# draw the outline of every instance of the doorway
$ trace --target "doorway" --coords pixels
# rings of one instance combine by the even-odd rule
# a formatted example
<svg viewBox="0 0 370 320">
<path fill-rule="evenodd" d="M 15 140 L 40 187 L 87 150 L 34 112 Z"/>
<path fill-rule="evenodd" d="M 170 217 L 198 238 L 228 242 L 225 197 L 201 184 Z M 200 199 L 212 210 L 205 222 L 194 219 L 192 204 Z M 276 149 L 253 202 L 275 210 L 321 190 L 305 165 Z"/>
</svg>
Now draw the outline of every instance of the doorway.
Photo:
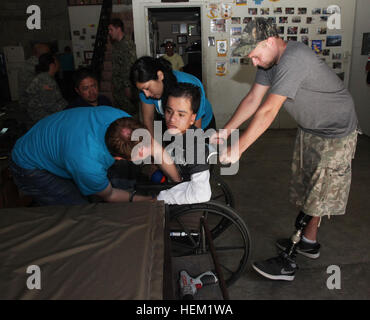
<svg viewBox="0 0 370 320">
<path fill-rule="evenodd" d="M 166 41 L 172 41 L 175 47 L 175 52 L 181 56 L 184 62 L 184 66 L 183 71 L 192 74 L 202 81 L 202 58 L 201 35 L 201 11 L 200 7 L 180 7 L 162 8 L 148 8 L 148 29 L 150 51 L 150 55 L 154 57 L 159 57 L 165 54 L 165 50 L 164 45 Z"/>
</svg>

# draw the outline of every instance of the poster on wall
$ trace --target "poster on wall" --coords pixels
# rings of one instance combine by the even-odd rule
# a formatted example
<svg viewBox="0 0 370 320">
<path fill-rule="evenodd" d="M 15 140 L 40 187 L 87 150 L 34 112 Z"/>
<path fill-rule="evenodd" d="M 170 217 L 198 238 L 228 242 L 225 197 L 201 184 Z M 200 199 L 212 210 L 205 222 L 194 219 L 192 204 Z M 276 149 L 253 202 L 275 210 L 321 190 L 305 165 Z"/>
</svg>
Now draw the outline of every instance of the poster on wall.
<svg viewBox="0 0 370 320">
<path fill-rule="evenodd" d="M 216 62 L 216 75 L 219 76 L 225 76 L 227 72 L 227 62 L 225 61 L 221 61 L 223 62 Z"/>
<path fill-rule="evenodd" d="M 236 0 L 236 4 L 237 6 L 240 5 L 238 6 L 247 5 L 247 0 Z"/>
<path fill-rule="evenodd" d="M 214 19 L 219 17 L 219 8 L 218 4 L 212 3 L 208 5 L 206 14 L 210 19 Z"/>
<path fill-rule="evenodd" d="M 320 54 L 322 51 L 322 40 L 312 40 L 312 49 L 316 54 Z"/>
<path fill-rule="evenodd" d="M 326 46 L 331 47 L 337 46 L 341 46 L 342 40 L 342 36 L 340 35 L 328 35 L 326 39 Z"/>
<path fill-rule="evenodd" d="M 230 19 L 232 16 L 232 5 L 230 4 L 222 4 L 221 7 L 221 18 L 226 19 Z"/>
<path fill-rule="evenodd" d="M 227 40 L 217 40 L 216 43 L 217 56 L 220 57 L 225 57 L 227 54 Z"/>
</svg>

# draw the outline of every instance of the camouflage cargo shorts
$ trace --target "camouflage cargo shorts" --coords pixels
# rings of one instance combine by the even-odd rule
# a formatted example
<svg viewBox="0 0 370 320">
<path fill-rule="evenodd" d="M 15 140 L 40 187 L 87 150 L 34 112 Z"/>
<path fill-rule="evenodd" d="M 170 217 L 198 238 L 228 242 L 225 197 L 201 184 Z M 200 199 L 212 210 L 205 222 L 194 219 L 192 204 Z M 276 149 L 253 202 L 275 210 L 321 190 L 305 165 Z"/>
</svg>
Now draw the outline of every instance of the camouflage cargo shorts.
<svg viewBox="0 0 370 320">
<path fill-rule="evenodd" d="M 324 138 L 303 131 L 298 129 L 293 156 L 292 169 L 292 178 L 290 188 L 290 201 L 308 215 L 318 217 L 334 215 L 344 215 L 349 195 L 351 181 L 351 162 L 354 156 L 357 142 L 358 131 L 356 130 L 347 136 L 342 138 Z"/>
</svg>

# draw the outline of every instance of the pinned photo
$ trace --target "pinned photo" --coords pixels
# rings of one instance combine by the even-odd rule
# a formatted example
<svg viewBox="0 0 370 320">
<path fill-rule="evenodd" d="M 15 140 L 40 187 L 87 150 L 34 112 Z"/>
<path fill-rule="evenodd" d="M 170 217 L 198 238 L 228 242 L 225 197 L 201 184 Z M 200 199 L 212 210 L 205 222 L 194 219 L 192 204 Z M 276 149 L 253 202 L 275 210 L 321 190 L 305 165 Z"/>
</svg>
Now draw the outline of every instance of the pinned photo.
<svg viewBox="0 0 370 320">
<path fill-rule="evenodd" d="M 297 34 L 298 32 L 298 27 L 288 27 L 287 32 L 287 34 Z"/>
<path fill-rule="evenodd" d="M 320 54 L 322 51 L 322 40 L 312 40 L 312 49 L 316 54 Z"/>
<path fill-rule="evenodd" d="M 225 32 L 226 30 L 226 28 L 225 19 L 212 19 L 210 25 L 211 32 Z"/>
<path fill-rule="evenodd" d="M 287 7 L 289 8 L 285 8 L 285 14 L 294 14 L 294 8 L 292 7 Z"/>
<path fill-rule="evenodd" d="M 288 23 L 288 17 L 279 17 L 279 23 Z"/>
<path fill-rule="evenodd" d="M 277 29 L 278 34 L 284 34 L 285 30 L 285 27 L 283 26 L 278 26 Z"/>
<path fill-rule="evenodd" d="M 250 60 L 249 58 L 245 57 L 240 59 L 240 64 L 243 65 L 251 65 Z"/>
<path fill-rule="evenodd" d="M 230 4 L 221 4 L 221 18 L 228 19 L 230 19 L 232 16 L 232 5 Z"/>
<path fill-rule="evenodd" d="M 274 8 L 274 12 L 273 10 L 274 14 L 282 14 L 282 8 L 280 7 Z"/>
<path fill-rule="evenodd" d="M 248 10 L 248 14 L 251 15 L 257 15 L 257 8 L 249 8 Z"/>
<path fill-rule="evenodd" d="M 214 47 L 215 45 L 215 37 L 208 37 L 208 47 Z"/>
<path fill-rule="evenodd" d="M 333 69 L 341 69 L 342 67 L 342 63 L 340 62 L 333 62 Z"/>
<path fill-rule="evenodd" d="M 306 28 L 303 28 L 303 26 L 300 30 L 300 34 L 308 34 L 308 30 L 310 29 Z"/>
<path fill-rule="evenodd" d="M 292 18 L 292 23 L 301 23 L 301 17 L 298 17 L 296 16 Z"/>
<path fill-rule="evenodd" d="M 308 46 L 309 44 L 309 40 L 308 36 L 302 36 L 301 38 L 301 42 L 306 45 Z"/>
<path fill-rule="evenodd" d="M 327 34 L 327 28 L 325 27 L 320 27 L 317 29 L 317 33 L 320 34 Z"/>
<path fill-rule="evenodd" d="M 325 22 L 328 21 L 328 16 L 320 16 L 320 20 L 321 22 Z"/>
<path fill-rule="evenodd" d="M 223 57 L 227 55 L 227 40 L 216 40 L 216 45 L 217 53 L 218 57 Z"/>
<path fill-rule="evenodd" d="M 330 54 L 330 49 L 324 49 L 322 52 L 323 56 L 329 56 Z"/>
<path fill-rule="evenodd" d="M 312 9 L 312 14 L 316 14 L 314 15 L 318 14 L 321 14 L 321 8 L 316 8 Z"/>
<path fill-rule="evenodd" d="M 326 46 L 330 46 L 334 47 L 335 46 L 341 46 L 342 40 L 342 36 L 340 35 L 334 35 L 332 36 L 327 36 L 326 39 Z"/>
<path fill-rule="evenodd" d="M 231 37 L 230 40 L 230 47 L 231 49 L 235 48 L 240 45 L 241 39 L 240 37 Z"/>
<path fill-rule="evenodd" d="M 236 0 L 236 5 L 246 5 L 247 4 L 247 0 Z"/>
<path fill-rule="evenodd" d="M 276 17 L 269 17 L 268 16 L 267 21 L 272 24 L 276 24 Z"/>
<path fill-rule="evenodd" d="M 260 10 L 260 14 L 263 15 L 269 15 L 270 9 L 268 8 L 261 8 Z"/>
<path fill-rule="evenodd" d="M 230 29 L 230 33 L 232 36 L 241 35 L 242 31 L 242 27 L 233 27 Z"/>
<path fill-rule="evenodd" d="M 307 17 L 306 20 L 306 24 L 310 24 L 314 23 L 314 18 L 312 17 Z"/>
<path fill-rule="evenodd" d="M 307 8 L 298 8 L 298 14 L 306 14 L 307 12 Z"/>
<path fill-rule="evenodd" d="M 233 57 L 231 58 L 230 59 L 230 65 L 240 64 L 239 63 L 239 58 Z"/>
<path fill-rule="evenodd" d="M 207 13 L 206 12 L 207 16 L 207 17 L 211 18 L 209 19 L 214 19 L 219 17 L 219 9 L 218 4 L 208 4 Z"/>
<path fill-rule="evenodd" d="M 335 60 L 341 60 L 342 56 L 342 54 L 340 53 L 333 53 L 332 55 L 332 59 Z"/>
<path fill-rule="evenodd" d="M 252 17 L 244 17 L 243 22 L 243 24 L 248 24 L 252 19 Z"/>
<path fill-rule="evenodd" d="M 231 20 L 231 24 L 240 24 L 241 20 L 241 18 L 239 17 L 232 17 Z"/>
</svg>

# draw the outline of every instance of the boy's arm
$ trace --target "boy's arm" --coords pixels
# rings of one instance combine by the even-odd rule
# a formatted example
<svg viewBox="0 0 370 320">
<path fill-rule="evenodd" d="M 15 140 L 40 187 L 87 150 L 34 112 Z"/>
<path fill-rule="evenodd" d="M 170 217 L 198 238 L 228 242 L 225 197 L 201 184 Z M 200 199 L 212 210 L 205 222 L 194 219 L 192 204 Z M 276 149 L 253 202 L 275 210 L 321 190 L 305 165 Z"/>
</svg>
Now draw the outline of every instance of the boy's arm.
<svg viewBox="0 0 370 320">
<path fill-rule="evenodd" d="M 209 201 L 211 197 L 210 174 L 209 170 L 205 170 L 191 175 L 191 181 L 183 182 L 175 186 L 170 189 L 162 191 L 158 194 L 157 200 L 162 200 L 169 204 L 179 204 L 177 205 L 185 204 L 200 203 Z"/>
</svg>

